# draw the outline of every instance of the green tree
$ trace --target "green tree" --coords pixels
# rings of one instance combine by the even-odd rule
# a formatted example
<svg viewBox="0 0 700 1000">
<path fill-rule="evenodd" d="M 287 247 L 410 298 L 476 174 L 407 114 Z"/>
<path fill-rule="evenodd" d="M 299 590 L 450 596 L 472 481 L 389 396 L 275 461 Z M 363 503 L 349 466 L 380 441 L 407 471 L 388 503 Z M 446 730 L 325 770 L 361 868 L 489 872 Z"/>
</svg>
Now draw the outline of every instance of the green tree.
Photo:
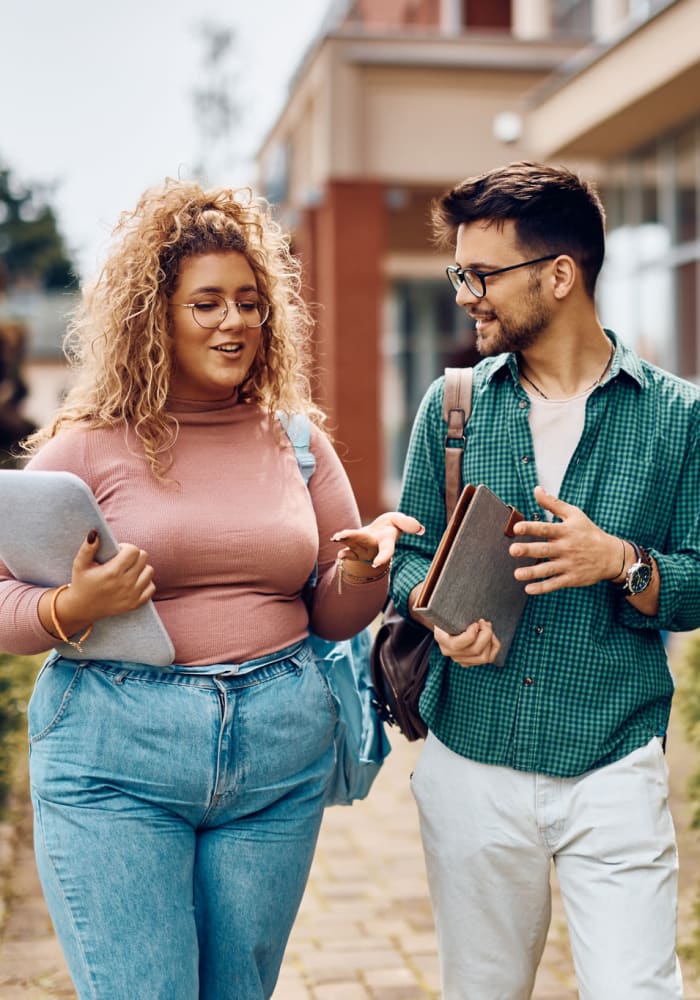
<svg viewBox="0 0 700 1000">
<path fill-rule="evenodd" d="M 0 291 L 26 282 L 46 290 L 63 290 L 76 287 L 77 281 L 74 267 L 65 246 L 50 199 L 53 192 L 51 185 L 31 184 L 18 181 L 8 167 L 0 162 Z"/>
</svg>

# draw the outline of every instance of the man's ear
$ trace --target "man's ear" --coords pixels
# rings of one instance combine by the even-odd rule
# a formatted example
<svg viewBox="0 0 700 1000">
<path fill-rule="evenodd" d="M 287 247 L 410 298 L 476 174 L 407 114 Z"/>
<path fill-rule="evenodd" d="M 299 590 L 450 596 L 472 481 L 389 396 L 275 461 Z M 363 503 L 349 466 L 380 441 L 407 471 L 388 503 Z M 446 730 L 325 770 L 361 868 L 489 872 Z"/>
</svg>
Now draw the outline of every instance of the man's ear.
<svg viewBox="0 0 700 1000">
<path fill-rule="evenodd" d="M 563 299 L 570 294 L 578 278 L 580 279 L 578 272 L 578 266 L 571 256 L 563 254 L 555 259 L 552 270 L 552 291 L 556 299 Z"/>
</svg>

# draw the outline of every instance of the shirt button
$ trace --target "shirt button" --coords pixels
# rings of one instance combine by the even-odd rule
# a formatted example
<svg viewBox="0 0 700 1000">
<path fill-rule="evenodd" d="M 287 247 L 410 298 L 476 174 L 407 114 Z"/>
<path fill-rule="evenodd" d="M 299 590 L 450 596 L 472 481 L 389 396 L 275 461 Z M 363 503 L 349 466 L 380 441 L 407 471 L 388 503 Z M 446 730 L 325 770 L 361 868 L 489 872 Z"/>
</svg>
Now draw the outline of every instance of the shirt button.
<svg viewBox="0 0 700 1000">
<path fill-rule="evenodd" d="M 522 410 L 526 408 L 528 406 L 527 405 L 526 401 L 520 401 L 519 404 L 519 408 Z"/>
<path fill-rule="evenodd" d="M 531 520 L 535 521 L 539 521 L 541 520 L 541 516 L 539 512 L 536 512 L 532 515 Z"/>
<path fill-rule="evenodd" d="M 526 677 L 524 680 L 524 686 L 531 686 L 535 683 L 534 679 L 530 677 Z"/>
<path fill-rule="evenodd" d="M 535 628 L 535 633 L 539 635 L 541 635 L 544 631 L 544 630 L 543 626 L 539 625 L 538 624 Z"/>
<path fill-rule="evenodd" d="M 523 456 L 521 460 L 523 464 L 525 464 L 529 463 L 530 459 L 529 456 L 525 455 L 527 456 Z"/>
</svg>

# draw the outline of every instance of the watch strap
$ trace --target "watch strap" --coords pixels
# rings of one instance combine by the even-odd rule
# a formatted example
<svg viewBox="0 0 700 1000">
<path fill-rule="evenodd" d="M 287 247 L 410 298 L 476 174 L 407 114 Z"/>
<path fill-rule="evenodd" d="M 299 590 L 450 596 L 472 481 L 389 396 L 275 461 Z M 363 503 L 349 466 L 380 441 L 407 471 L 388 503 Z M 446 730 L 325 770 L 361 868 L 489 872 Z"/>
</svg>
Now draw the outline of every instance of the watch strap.
<svg viewBox="0 0 700 1000">
<path fill-rule="evenodd" d="M 633 593 L 630 582 L 633 575 L 640 565 L 646 565 L 651 569 L 652 565 L 650 556 L 639 544 L 629 538 L 627 540 L 634 550 L 634 558 L 633 562 L 626 572 L 623 581 L 618 583 L 613 584 L 619 591 L 627 595 Z"/>
</svg>

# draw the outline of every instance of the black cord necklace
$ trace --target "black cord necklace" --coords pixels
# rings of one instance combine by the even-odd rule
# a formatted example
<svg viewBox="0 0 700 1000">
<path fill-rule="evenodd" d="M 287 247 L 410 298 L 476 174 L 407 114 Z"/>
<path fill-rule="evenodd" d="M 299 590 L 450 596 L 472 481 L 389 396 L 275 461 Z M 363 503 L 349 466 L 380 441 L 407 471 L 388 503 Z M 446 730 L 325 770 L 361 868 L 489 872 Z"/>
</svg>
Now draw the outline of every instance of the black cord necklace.
<svg viewBox="0 0 700 1000">
<path fill-rule="evenodd" d="M 590 387 L 584 391 L 588 392 L 592 391 L 596 386 L 600 384 L 605 377 L 611 365 L 614 356 L 615 346 L 611 344 L 610 354 L 600 375 L 594 381 Z M 550 399 L 534 382 L 525 372 L 519 363 L 518 368 L 520 376 L 544 399 Z"/>
</svg>

